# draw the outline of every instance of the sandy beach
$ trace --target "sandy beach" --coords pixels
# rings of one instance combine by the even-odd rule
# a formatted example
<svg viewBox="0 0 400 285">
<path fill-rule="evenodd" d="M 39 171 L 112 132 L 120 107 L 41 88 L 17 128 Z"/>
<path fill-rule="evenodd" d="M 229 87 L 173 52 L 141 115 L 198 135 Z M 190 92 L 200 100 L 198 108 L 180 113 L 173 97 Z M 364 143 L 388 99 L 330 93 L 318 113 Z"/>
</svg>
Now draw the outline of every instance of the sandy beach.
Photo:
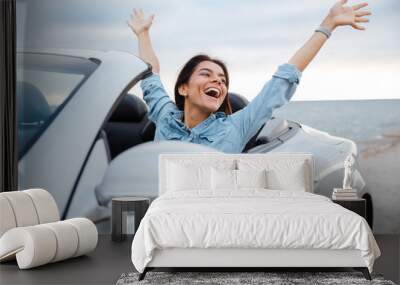
<svg viewBox="0 0 400 285">
<path fill-rule="evenodd" d="M 374 232 L 381 234 L 400 234 L 400 130 L 383 134 L 378 137 L 356 142 L 359 149 L 359 157 L 360 171 L 364 178 L 366 183 L 367 191 L 371 193 L 374 207 Z"/>
</svg>

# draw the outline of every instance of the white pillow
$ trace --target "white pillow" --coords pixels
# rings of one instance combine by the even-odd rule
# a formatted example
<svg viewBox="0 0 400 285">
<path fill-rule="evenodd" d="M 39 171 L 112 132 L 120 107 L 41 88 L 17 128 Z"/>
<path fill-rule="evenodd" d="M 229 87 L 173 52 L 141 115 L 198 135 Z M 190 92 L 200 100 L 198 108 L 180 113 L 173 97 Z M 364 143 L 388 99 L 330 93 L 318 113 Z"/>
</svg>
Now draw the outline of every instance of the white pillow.
<svg viewBox="0 0 400 285">
<path fill-rule="evenodd" d="M 236 175 L 237 187 L 238 189 L 243 188 L 268 188 L 267 172 L 266 168 L 262 170 L 236 170 Z"/>
<path fill-rule="evenodd" d="M 211 167 L 203 166 L 186 165 L 173 163 L 169 163 L 167 167 L 168 167 L 167 187 L 167 191 L 181 191 L 197 189 L 211 189 Z"/>
<path fill-rule="evenodd" d="M 299 191 L 306 192 L 308 188 L 307 174 L 306 163 L 296 164 L 290 171 L 290 177 L 287 172 L 275 170 L 269 170 L 267 174 L 270 188 L 276 190 L 282 190 Z"/>
<path fill-rule="evenodd" d="M 238 190 L 242 188 L 267 188 L 267 170 L 240 170 L 220 169 L 212 168 L 211 174 L 212 180 L 212 190 Z"/>
<path fill-rule="evenodd" d="M 212 188 L 214 190 L 236 190 L 236 170 L 230 169 L 218 169 L 213 167 L 211 172 Z"/>
<path fill-rule="evenodd" d="M 310 191 L 307 189 L 312 189 L 311 186 L 312 181 L 310 181 L 311 171 L 309 165 L 310 161 L 296 158 L 290 159 L 275 158 L 271 157 L 269 160 L 257 159 L 249 159 L 247 158 L 238 160 L 238 168 L 242 170 L 249 170 L 266 169 L 267 173 L 268 189 L 277 190 L 306 191 Z"/>
</svg>

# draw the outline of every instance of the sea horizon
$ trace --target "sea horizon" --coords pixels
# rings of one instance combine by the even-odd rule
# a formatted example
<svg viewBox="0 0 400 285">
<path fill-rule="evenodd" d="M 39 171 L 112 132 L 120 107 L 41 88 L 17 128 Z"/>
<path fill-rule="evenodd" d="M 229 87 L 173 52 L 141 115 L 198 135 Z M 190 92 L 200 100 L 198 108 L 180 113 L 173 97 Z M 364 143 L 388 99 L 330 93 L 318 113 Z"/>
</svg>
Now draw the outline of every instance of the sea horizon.
<svg viewBox="0 0 400 285">
<path fill-rule="evenodd" d="M 308 126 L 323 131 L 327 132 L 331 135 L 348 138 L 360 144 L 384 138 L 386 134 L 400 134 L 400 99 L 368 99 L 364 100 L 334 100 L 304 101 L 290 101 L 289 103 L 274 111 L 273 116 L 285 118 Z"/>
</svg>

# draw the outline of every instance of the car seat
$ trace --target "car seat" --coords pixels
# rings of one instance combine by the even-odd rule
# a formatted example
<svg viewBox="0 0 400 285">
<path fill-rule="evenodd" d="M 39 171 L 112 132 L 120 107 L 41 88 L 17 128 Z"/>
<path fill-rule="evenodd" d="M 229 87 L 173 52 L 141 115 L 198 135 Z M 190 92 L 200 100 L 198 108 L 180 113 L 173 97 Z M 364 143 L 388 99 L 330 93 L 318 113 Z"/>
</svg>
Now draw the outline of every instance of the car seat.
<svg viewBox="0 0 400 285">
<path fill-rule="evenodd" d="M 142 130 L 149 121 L 147 114 L 148 110 L 146 104 L 138 97 L 130 95 L 125 95 L 114 111 L 105 125 L 104 130 L 106 133 L 110 149 L 111 159 L 112 159 L 122 152 L 129 148 L 144 142 L 148 140 L 142 137 Z"/>
</svg>

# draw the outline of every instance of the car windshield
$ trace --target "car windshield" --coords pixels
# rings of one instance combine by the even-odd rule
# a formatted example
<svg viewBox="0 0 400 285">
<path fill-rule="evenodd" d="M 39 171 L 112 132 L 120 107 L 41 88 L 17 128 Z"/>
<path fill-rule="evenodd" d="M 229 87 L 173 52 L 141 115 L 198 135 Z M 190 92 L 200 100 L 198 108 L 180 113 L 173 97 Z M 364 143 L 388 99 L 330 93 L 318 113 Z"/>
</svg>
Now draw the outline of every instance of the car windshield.
<svg viewBox="0 0 400 285">
<path fill-rule="evenodd" d="M 63 107 L 82 84 L 98 66 L 97 62 L 84 58 L 51 54 L 31 53 L 17 53 L 17 93 L 18 135 L 18 148 L 19 158 L 21 158 L 60 112 Z"/>
</svg>

